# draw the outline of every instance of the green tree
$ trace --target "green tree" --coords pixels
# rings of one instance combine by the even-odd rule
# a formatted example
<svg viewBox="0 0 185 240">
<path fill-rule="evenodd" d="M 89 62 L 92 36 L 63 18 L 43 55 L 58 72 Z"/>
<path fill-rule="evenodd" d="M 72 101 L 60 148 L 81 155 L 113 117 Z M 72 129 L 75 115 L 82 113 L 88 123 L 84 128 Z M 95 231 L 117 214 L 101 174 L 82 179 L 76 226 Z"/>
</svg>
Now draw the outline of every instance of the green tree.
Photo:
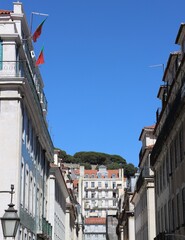
<svg viewBox="0 0 185 240">
<path fill-rule="evenodd" d="M 125 164 L 124 171 L 124 175 L 128 177 L 131 176 L 132 176 L 137 172 L 137 168 L 131 163 L 130 163 L 126 165 Z"/>
</svg>

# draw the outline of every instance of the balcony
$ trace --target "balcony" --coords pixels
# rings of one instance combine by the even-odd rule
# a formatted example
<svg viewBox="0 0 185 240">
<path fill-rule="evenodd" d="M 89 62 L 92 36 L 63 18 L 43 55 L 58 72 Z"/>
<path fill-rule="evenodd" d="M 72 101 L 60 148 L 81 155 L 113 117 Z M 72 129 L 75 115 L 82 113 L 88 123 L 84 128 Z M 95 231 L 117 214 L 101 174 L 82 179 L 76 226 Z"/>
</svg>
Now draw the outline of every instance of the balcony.
<svg viewBox="0 0 185 240">
<path fill-rule="evenodd" d="M 175 123 L 176 119 L 177 119 L 183 104 L 184 104 L 184 101 L 182 101 L 181 97 L 181 89 L 180 89 L 176 96 L 176 97 L 172 105 L 169 113 L 166 119 L 158 136 L 155 144 L 152 151 L 151 156 L 151 163 L 152 167 L 154 165 L 157 158 L 160 153 L 165 142 L 172 128 Z"/>
<path fill-rule="evenodd" d="M 43 216 L 40 220 L 39 228 L 37 232 L 37 234 L 40 238 L 50 240 L 52 239 L 52 227 L 50 223 L 49 223 Z"/>
<path fill-rule="evenodd" d="M 17 78 L 26 78 L 28 82 L 33 94 L 35 99 L 36 99 L 40 106 L 44 115 L 46 114 L 47 110 L 47 101 L 41 85 L 41 80 L 39 80 L 40 77 L 35 68 L 31 69 L 30 66 L 27 61 L 0 61 L 0 82 L 9 81 L 9 82 L 17 80 Z"/>
</svg>

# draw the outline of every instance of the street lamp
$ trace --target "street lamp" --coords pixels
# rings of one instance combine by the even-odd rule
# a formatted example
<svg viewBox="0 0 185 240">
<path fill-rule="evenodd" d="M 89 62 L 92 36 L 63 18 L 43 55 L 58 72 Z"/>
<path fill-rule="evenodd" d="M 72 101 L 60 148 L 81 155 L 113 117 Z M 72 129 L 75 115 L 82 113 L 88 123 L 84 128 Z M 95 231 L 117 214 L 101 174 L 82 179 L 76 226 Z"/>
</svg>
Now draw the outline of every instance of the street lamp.
<svg viewBox="0 0 185 240">
<path fill-rule="evenodd" d="M 7 205 L 9 206 L 8 208 L 5 212 L 2 218 L 1 219 L 2 226 L 3 232 L 4 237 L 13 237 L 13 239 L 16 235 L 20 220 L 19 216 L 18 218 L 17 210 L 14 209 L 14 204 L 12 202 L 14 191 L 14 185 L 11 185 L 11 191 L 0 191 L 0 193 L 10 193 L 11 195 L 11 200 L 10 204 Z"/>
</svg>

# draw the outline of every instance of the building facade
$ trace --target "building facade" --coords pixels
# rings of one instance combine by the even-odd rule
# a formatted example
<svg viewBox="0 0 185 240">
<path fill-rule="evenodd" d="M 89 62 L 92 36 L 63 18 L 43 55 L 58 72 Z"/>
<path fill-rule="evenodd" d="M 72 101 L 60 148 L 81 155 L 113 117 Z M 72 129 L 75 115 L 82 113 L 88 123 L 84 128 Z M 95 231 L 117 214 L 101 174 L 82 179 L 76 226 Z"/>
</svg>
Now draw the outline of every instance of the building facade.
<svg viewBox="0 0 185 240">
<path fill-rule="evenodd" d="M 1 190 L 9 190 L 12 183 L 15 187 L 15 192 L 13 201 L 20 217 L 20 226 L 17 234 L 16 239 L 27 239 L 32 240 L 47 239 L 51 239 L 52 235 L 52 227 L 48 220 L 48 191 L 49 169 L 50 164 L 53 160 L 53 144 L 48 131 L 46 119 L 47 109 L 47 103 L 43 89 L 43 82 L 39 70 L 35 65 L 32 42 L 28 26 L 21 2 L 15 2 L 12 11 L 0 10 L 0 140 Z M 2 216 L 5 209 L 10 200 L 10 196 L 8 194 L 1 199 L 0 214 Z M 0 227 L 0 239 L 3 239 L 1 229 Z"/>
<path fill-rule="evenodd" d="M 67 239 L 66 236 L 66 229 L 68 232 L 68 228 L 66 228 L 70 225 L 68 222 L 66 226 L 66 220 L 65 222 L 66 216 L 66 209 L 67 199 L 69 202 L 69 195 L 67 187 L 65 182 L 60 164 L 58 160 L 58 153 L 55 149 L 54 159 L 54 163 L 50 163 L 50 170 L 49 191 L 49 198 L 48 202 L 49 210 L 49 220 L 52 226 L 53 226 L 52 233 L 52 240 L 63 240 Z"/>
<path fill-rule="evenodd" d="M 156 222 L 157 226 L 156 239 L 162 239 L 164 236 L 169 239 L 180 239 L 185 237 L 185 157 L 185 100 L 185 74 L 185 24 L 181 24 L 177 35 L 176 42 L 180 47 L 179 51 L 170 54 L 163 77 L 164 84 L 160 87 L 158 96 L 161 101 L 161 110 L 157 112 L 157 120 L 154 132 L 156 138 L 156 142 L 151 155 L 151 163 L 155 173 L 156 197 Z"/>
<path fill-rule="evenodd" d="M 155 196 L 154 177 L 154 173 L 151 168 L 150 161 L 150 155 L 156 140 L 153 134 L 154 126 L 149 127 L 145 127 L 142 131 L 139 140 L 142 141 L 142 147 L 139 156 L 139 166 L 140 172 L 136 184 L 135 191 L 132 198 L 132 203 L 134 204 L 135 226 L 135 240 L 153 240 L 155 236 L 156 232 L 155 220 Z"/>
<path fill-rule="evenodd" d="M 106 218 L 97 218 L 92 217 L 90 218 L 85 219 L 85 229 L 84 240 L 102 240 L 106 239 Z"/>
<path fill-rule="evenodd" d="M 118 222 L 116 230 L 117 236 L 118 236 L 118 240 L 135 240 L 135 223 L 134 210 L 134 206 L 131 200 L 132 200 L 133 195 L 135 190 L 135 184 L 137 180 L 138 175 L 137 172 L 134 176 L 130 176 L 127 180 L 127 186 L 123 195 L 120 197 L 118 205 L 118 210 L 117 214 Z"/>
</svg>

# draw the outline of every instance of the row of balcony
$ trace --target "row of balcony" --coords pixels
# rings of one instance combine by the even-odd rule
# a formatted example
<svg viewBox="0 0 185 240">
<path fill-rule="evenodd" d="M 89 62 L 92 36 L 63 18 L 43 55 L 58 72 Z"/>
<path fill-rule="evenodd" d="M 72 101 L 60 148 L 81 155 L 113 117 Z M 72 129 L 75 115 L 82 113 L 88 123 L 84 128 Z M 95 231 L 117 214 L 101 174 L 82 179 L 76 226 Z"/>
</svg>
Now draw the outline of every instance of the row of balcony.
<svg viewBox="0 0 185 240">
<path fill-rule="evenodd" d="M 20 216 L 21 220 L 24 224 L 25 226 L 29 226 L 29 227 L 32 232 L 36 232 L 38 236 L 42 237 L 42 239 L 48 239 L 50 240 L 52 237 L 52 227 L 50 223 L 43 217 L 39 218 L 38 223 L 38 225 L 35 224 L 35 217 L 32 216 L 21 207 L 20 210 Z"/>
<path fill-rule="evenodd" d="M 183 104 L 184 104 L 182 97 L 181 89 L 180 89 L 176 96 L 176 97 L 171 106 L 170 111 L 167 117 L 157 138 L 157 140 L 153 148 L 151 155 L 151 163 L 152 167 L 154 165 L 157 158 L 161 151 L 162 147 L 168 136 L 179 114 Z"/>
<path fill-rule="evenodd" d="M 90 209 L 91 210 L 103 210 L 108 208 L 109 210 L 114 209 L 114 210 L 117 209 L 117 204 L 114 206 L 85 206 L 84 209 L 86 210 Z"/>
<path fill-rule="evenodd" d="M 84 190 L 87 191 L 96 191 L 94 190 L 103 191 L 118 191 L 118 188 L 116 187 L 104 187 L 106 188 L 100 187 L 84 187 Z"/>
</svg>

